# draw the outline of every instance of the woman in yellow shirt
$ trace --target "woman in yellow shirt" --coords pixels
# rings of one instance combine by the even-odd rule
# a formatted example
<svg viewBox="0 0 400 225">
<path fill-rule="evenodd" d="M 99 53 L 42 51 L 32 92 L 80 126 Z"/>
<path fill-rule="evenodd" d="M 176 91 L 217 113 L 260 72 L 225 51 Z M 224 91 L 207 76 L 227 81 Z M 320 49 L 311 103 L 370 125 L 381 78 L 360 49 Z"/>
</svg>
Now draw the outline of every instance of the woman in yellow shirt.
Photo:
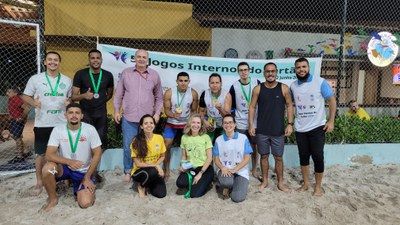
<svg viewBox="0 0 400 225">
<path fill-rule="evenodd" d="M 133 140 L 130 147 L 131 149 L 131 155 L 134 161 L 133 170 L 132 168 L 131 174 L 133 181 L 137 183 L 139 197 L 144 197 L 146 194 L 146 188 L 154 196 L 158 198 L 162 198 L 166 196 L 166 185 L 164 179 L 164 172 L 160 165 L 164 161 L 166 148 L 165 146 L 163 136 L 153 133 L 155 126 L 155 120 L 151 115 L 147 114 L 140 119 L 139 124 L 140 126 L 138 135 Z"/>
</svg>

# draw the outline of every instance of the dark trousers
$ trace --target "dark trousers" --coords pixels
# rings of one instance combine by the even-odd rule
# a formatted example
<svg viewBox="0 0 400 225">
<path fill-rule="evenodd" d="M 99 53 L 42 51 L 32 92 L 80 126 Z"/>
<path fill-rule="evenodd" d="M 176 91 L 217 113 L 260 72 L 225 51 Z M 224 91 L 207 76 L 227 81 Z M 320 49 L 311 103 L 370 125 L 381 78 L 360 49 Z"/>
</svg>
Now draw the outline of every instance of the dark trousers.
<svg viewBox="0 0 400 225">
<path fill-rule="evenodd" d="M 307 132 L 295 132 L 296 140 L 298 147 L 300 162 L 300 166 L 309 166 L 310 155 L 312 157 L 314 164 L 314 172 L 319 173 L 324 172 L 324 152 L 325 136 L 325 132 L 323 129 L 324 126 L 321 126 Z"/>
<path fill-rule="evenodd" d="M 84 117 L 82 121 L 90 124 L 94 126 L 96 129 L 98 133 L 102 143 L 102 149 L 107 149 L 107 130 L 108 126 L 107 121 L 107 116 L 106 112 L 99 114 L 94 115 L 90 113 L 84 112 Z"/>
<path fill-rule="evenodd" d="M 207 192 L 208 188 L 212 181 L 214 176 L 214 171 L 212 166 L 210 165 L 207 169 L 202 175 L 201 179 L 199 180 L 197 184 L 192 185 L 190 197 L 193 198 L 201 197 L 202 196 Z M 189 179 L 187 174 L 186 172 L 180 174 L 177 179 L 176 184 L 179 188 L 188 188 L 189 186 Z M 201 171 L 202 167 L 197 167 L 196 169 L 192 170 L 195 174 L 193 178 Z"/>
<path fill-rule="evenodd" d="M 154 196 L 158 198 L 162 198 L 166 196 L 166 186 L 165 182 L 163 178 L 159 176 L 157 169 L 153 168 L 154 167 L 150 167 L 146 168 L 141 168 L 135 171 L 136 172 L 132 175 L 132 179 L 136 182 L 138 182 L 141 186 L 149 189 L 150 193 Z"/>
</svg>

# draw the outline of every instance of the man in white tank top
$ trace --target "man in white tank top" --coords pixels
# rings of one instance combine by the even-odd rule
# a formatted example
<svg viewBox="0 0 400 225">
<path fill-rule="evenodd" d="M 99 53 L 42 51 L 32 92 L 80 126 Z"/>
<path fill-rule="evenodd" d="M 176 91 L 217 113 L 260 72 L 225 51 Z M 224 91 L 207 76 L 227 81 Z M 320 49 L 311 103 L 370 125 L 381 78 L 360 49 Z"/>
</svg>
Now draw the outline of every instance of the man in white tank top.
<svg viewBox="0 0 400 225">
<path fill-rule="evenodd" d="M 260 180 L 262 179 L 257 169 L 258 159 L 258 154 L 256 142 L 255 137 L 251 136 L 248 132 L 248 119 L 249 107 L 251 100 L 252 90 L 261 82 L 256 79 L 252 79 L 250 76 L 251 70 L 249 64 L 246 62 L 240 62 L 237 67 L 238 73 L 240 79 L 233 83 L 226 97 L 225 104 L 225 110 L 229 111 L 233 110 L 234 112 L 235 119 L 237 123 L 237 131 L 247 136 L 251 144 L 253 150 L 252 159 L 252 175 L 256 178 Z M 257 109 L 255 115 L 255 119 L 257 116 Z M 254 123 L 254 127 L 256 127 L 256 120 Z"/>
<path fill-rule="evenodd" d="M 324 170 L 324 155 L 325 133 L 329 133 L 333 131 L 334 127 L 334 122 L 336 110 L 336 100 L 332 89 L 325 79 L 318 76 L 314 76 L 309 73 L 310 69 L 308 60 L 304 58 L 300 58 L 295 61 L 295 70 L 297 78 L 290 86 L 295 105 L 296 105 L 295 129 L 296 140 L 298 148 L 302 175 L 303 175 L 304 184 L 297 190 L 303 192 L 308 190 L 310 186 L 309 175 L 309 165 L 310 157 L 312 157 L 314 164 L 315 184 L 313 196 L 323 196 L 322 181 Z M 326 119 L 325 108 L 325 101 L 329 102 L 329 120 Z"/>
<path fill-rule="evenodd" d="M 170 150 L 174 139 L 177 133 L 183 134 L 183 128 L 185 127 L 187 119 L 189 118 L 191 114 L 197 112 L 198 102 L 198 93 L 193 89 L 188 86 L 190 82 L 190 78 L 188 73 L 184 72 L 179 72 L 176 79 L 177 86 L 169 89 L 165 92 L 164 97 L 164 110 L 167 117 L 167 123 L 166 123 L 163 135 L 165 143 L 167 150 L 165 154 L 165 159 L 163 164 L 165 172 L 165 179 L 168 179 L 170 171 L 170 161 L 171 155 Z"/>
<path fill-rule="evenodd" d="M 223 129 L 222 128 L 222 117 L 230 113 L 230 111 L 226 111 L 224 107 L 224 103 L 226 96 L 228 92 L 222 88 L 222 80 L 221 76 L 217 73 L 212 73 L 209 77 L 209 89 L 206 90 L 201 94 L 199 104 L 199 112 L 207 130 L 210 137 L 214 144 L 217 137 L 222 134 Z"/>
</svg>

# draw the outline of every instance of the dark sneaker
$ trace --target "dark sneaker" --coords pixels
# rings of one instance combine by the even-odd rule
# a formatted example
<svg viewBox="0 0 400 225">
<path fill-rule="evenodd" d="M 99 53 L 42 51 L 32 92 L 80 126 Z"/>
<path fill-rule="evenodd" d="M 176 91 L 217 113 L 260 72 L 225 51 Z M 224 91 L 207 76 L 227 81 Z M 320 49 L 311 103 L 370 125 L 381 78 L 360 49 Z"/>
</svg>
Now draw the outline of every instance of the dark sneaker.
<svg viewBox="0 0 400 225">
<path fill-rule="evenodd" d="M 23 153 L 23 158 L 27 158 L 33 155 L 32 151 L 30 151 L 26 153 Z"/>
<path fill-rule="evenodd" d="M 25 159 L 23 158 L 15 157 L 11 160 L 7 162 L 10 164 L 21 163 L 25 161 Z"/>
<path fill-rule="evenodd" d="M 94 176 L 94 183 L 97 184 L 102 183 L 104 179 L 97 171 Z"/>
</svg>

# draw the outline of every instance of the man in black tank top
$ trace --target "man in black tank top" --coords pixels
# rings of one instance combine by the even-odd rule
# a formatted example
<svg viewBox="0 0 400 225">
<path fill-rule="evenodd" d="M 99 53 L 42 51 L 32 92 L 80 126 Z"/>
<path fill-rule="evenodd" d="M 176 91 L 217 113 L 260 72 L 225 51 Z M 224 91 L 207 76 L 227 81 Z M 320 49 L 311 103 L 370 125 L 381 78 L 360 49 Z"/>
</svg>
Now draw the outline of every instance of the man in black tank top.
<svg viewBox="0 0 400 225">
<path fill-rule="evenodd" d="M 276 80 L 277 72 L 277 66 L 273 63 L 267 63 L 264 67 L 264 76 L 267 81 L 254 88 L 249 109 L 249 134 L 256 137 L 258 151 L 261 156 L 260 162 L 263 177 L 262 182 L 258 187 L 261 190 L 268 186 L 268 181 L 269 155 L 271 151 L 275 161 L 275 170 L 277 174 L 278 182 L 277 188 L 284 192 L 288 192 L 291 190 L 283 184 L 283 153 L 285 136 L 290 136 L 293 131 L 293 111 L 292 100 L 288 86 Z M 257 129 L 255 129 L 253 124 L 255 112 L 257 104 L 258 106 Z M 285 105 L 287 109 L 288 123 L 286 128 L 284 127 Z"/>
</svg>

